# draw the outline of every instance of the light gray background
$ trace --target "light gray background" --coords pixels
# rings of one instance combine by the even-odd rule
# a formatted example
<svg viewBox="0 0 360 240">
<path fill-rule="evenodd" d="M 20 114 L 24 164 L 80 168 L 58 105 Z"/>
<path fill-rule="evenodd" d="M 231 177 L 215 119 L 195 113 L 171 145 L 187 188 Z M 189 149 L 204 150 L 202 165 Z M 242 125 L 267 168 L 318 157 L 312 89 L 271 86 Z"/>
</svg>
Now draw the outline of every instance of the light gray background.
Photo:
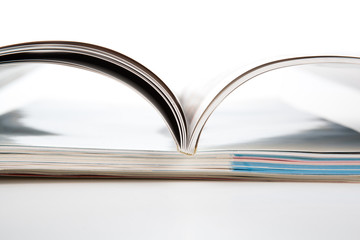
<svg viewBox="0 0 360 240">
<path fill-rule="evenodd" d="M 35 179 L 2 179 L 0 185 L 1 196 L 0 201 L 0 235 L 2 239 L 358 239 L 360 233 L 358 219 L 360 215 L 360 184 L 294 183 L 283 183 L 211 181 L 191 181 L 95 180 L 57 180 Z"/>
</svg>

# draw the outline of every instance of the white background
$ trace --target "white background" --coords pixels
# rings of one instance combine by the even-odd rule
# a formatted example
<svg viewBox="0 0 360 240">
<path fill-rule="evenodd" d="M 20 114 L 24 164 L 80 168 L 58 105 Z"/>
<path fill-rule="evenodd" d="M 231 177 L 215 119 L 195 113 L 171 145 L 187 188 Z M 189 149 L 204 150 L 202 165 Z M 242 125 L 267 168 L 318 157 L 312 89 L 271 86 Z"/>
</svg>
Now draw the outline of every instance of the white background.
<svg viewBox="0 0 360 240">
<path fill-rule="evenodd" d="M 0 179 L 0 239 L 139 239 L 149 238 L 160 239 L 324 239 L 359 239 L 360 195 L 360 184 L 266 183 L 191 181 L 133 181 L 111 180 L 60 180 Z M 360 56 L 359 7 L 356 1 L 185 1 L 178 2 L 160 1 L 34 1 L 2 1 L 1 6 L 0 45 L 39 40 L 67 40 L 89 42 L 117 50 L 139 61 L 156 73 L 173 89 L 179 91 L 193 81 L 204 81 L 235 67 L 269 58 L 296 55 L 339 54 Z"/>
</svg>

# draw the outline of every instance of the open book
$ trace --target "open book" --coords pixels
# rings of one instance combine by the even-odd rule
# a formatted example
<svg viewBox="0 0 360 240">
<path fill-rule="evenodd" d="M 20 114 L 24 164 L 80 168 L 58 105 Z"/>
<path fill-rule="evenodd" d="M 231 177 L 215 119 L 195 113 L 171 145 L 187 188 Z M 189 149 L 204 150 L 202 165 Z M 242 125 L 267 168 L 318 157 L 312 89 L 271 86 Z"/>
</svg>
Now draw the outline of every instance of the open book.
<svg viewBox="0 0 360 240">
<path fill-rule="evenodd" d="M 314 56 L 290 58 L 273 61 L 253 67 L 241 72 L 236 71 L 219 80 L 211 81 L 199 87 L 193 87 L 178 96 L 156 75 L 144 66 L 123 54 L 101 47 L 83 43 L 59 42 L 29 42 L 0 48 L 0 129 L 0 174 L 4 176 L 82 176 L 159 178 L 270 179 L 357 181 L 360 177 L 360 117 L 358 105 L 360 101 L 360 58 L 345 56 Z M 100 77 L 114 79 L 128 86 L 131 91 L 139 93 L 153 108 L 147 105 L 135 106 L 132 96 L 118 92 L 121 104 L 96 104 L 105 96 L 90 92 L 93 101 L 80 104 L 71 97 L 66 99 L 79 79 L 85 80 L 75 94 L 81 100 L 86 89 L 91 87 L 91 81 L 87 79 Z M 59 83 L 70 81 L 70 85 L 63 87 L 57 84 L 53 92 L 45 88 L 53 84 L 50 78 L 60 78 Z M 37 95 L 28 94 L 40 89 L 48 95 L 41 101 L 35 101 Z M 258 83 L 259 87 L 246 93 L 248 82 Z M 152 124 L 167 126 L 168 131 L 156 129 Z M 164 121 L 146 113 L 155 111 Z M 117 86 L 109 84 L 109 93 L 116 90 Z M 64 98 L 61 102 L 55 97 L 59 91 Z M 178 151 L 170 143 L 168 135 L 170 135 Z M 240 101 L 236 100 L 237 95 L 246 97 Z M 260 99 L 251 99 L 252 95 L 258 95 Z M 213 122 L 210 116 L 218 112 Z"/>
</svg>

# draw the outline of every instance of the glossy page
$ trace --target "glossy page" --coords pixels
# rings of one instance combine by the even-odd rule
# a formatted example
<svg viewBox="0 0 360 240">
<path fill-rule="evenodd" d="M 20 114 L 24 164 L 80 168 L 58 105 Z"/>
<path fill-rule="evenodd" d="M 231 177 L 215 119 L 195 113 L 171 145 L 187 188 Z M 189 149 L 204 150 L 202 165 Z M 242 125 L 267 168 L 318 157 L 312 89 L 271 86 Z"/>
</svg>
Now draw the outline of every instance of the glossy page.
<svg viewBox="0 0 360 240">
<path fill-rule="evenodd" d="M 0 99 L 3 103 L 0 108 L 1 145 L 85 148 L 159 150 L 170 150 L 175 151 L 176 147 L 170 132 L 161 116 L 156 110 L 152 104 L 128 87 L 107 77 L 91 72 L 69 67 L 46 64 L 32 64 L 33 70 L 17 80 L 1 87 Z"/>
</svg>

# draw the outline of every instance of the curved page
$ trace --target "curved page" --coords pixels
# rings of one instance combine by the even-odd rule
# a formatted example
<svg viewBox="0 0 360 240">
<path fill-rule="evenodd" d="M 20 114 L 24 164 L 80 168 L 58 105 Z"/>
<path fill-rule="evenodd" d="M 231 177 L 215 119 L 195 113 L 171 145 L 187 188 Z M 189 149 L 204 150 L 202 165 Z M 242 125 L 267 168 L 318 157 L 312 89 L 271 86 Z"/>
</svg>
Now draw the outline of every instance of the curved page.
<svg viewBox="0 0 360 240">
<path fill-rule="evenodd" d="M 156 75 L 135 61 L 123 55 L 108 49 L 88 44 L 69 42 L 35 42 L 15 45 L 4 47 L 0 49 L 0 65 L 12 67 L 14 64 L 34 62 L 55 63 L 74 66 L 98 72 L 113 77 L 123 83 L 125 83 L 136 90 L 154 105 L 164 118 L 179 148 L 182 149 L 186 141 L 186 125 L 184 121 L 184 115 L 180 106 L 176 98 L 161 80 Z"/>
<path fill-rule="evenodd" d="M 236 89 L 243 84 L 256 77 L 262 75 L 266 77 L 271 72 L 277 69 L 290 68 L 293 66 L 303 65 L 326 64 L 324 63 L 333 64 L 349 64 L 358 68 L 360 68 L 360 59 L 356 57 L 330 56 L 316 56 L 312 57 L 304 57 L 284 59 L 263 64 L 246 71 L 229 81 L 224 81 L 215 86 L 207 95 L 201 98 L 203 100 L 193 107 L 190 115 L 189 128 L 189 132 L 191 132 L 190 142 L 188 148 L 191 149 L 196 149 L 202 131 L 206 122 L 212 113 L 227 96 L 233 92 L 236 94 Z M 329 117 L 329 113 L 334 119 L 335 115 L 338 120 L 342 117 L 341 107 L 336 109 L 341 111 L 339 112 L 335 112 L 323 111 L 334 105 L 330 103 L 322 108 L 324 104 L 312 111 L 320 112 Z M 300 82 L 304 81 L 311 89 L 312 83 L 305 77 L 305 79 L 301 79 L 304 75 L 294 75 L 298 78 L 300 78 Z M 307 102 L 298 98 L 297 103 L 299 104 Z M 347 112 L 348 116 L 356 116 L 356 113 Z M 341 120 L 341 124 L 344 124 L 345 120 L 348 124 L 351 119 Z M 271 86 L 267 86 L 270 92 L 275 90 L 276 88 L 271 88 Z M 351 96 L 359 96 L 348 90 Z M 346 102 L 341 103 L 348 109 L 347 108 Z M 292 95 L 288 94 L 290 100 Z M 303 100 L 307 100 L 305 96 Z M 353 99 L 348 101 L 353 102 Z M 188 108 L 185 107 L 186 112 Z M 341 77 L 339 81 L 341 82 Z M 349 94 L 344 94 L 348 96 Z"/>
</svg>

